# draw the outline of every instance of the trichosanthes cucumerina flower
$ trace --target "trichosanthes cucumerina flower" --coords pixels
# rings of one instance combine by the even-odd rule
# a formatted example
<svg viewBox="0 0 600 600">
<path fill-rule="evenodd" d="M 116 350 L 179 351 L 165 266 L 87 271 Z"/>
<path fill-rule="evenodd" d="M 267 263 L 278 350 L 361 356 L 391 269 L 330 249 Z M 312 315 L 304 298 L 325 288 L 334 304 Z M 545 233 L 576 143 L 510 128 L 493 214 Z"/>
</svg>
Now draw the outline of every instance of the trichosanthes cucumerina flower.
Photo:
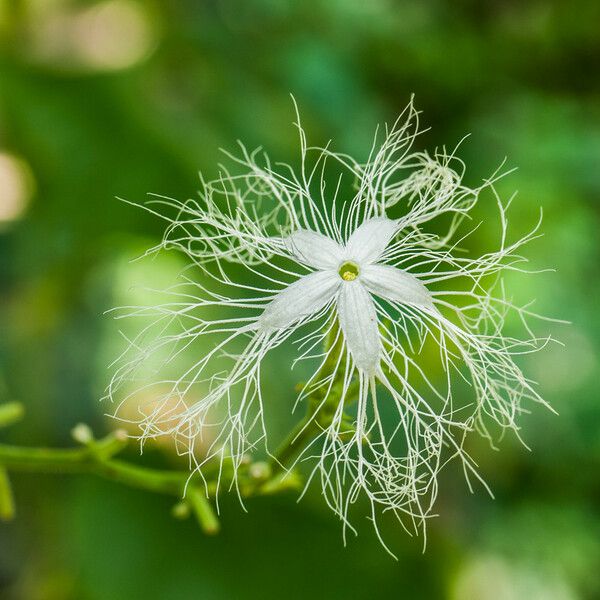
<svg viewBox="0 0 600 600">
<path fill-rule="evenodd" d="M 228 459 L 236 470 L 248 454 L 267 443 L 269 406 L 283 401 L 285 389 L 276 399 L 263 395 L 262 364 L 269 352 L 289 340 L 296 343 L 296 359 L 309 366 L 296 403 L 310 403 L 311 442 L 298 457 L 312 465 L 310 480 L 319 479 L 326 502 L 349 527 L 349 507 L 362 496 L 368 500 L 375 524 L 382 510 L 393 511 L 408 528 L 422 528 L 437 494 L 437 472 L 453 457 L 462 462 L 467 479 L 478 474 L 464 447 L 465 435 L 474 430 L 491 439 L 494 425 L 516 431 L 522 400 L 543 401 L 515 362 L 515 355 L 539 349 L 548 339 L 537 339 L 526 323 L 532 312 L 514 305 L 504 294 L 503 271 L 521 270 L 520 248 L 536 236 L 539 222 L 527 236 L 509 243 L 507 209 L 494 192 L 494 176 L 473 190 L 462 183 L 463 165 L 453 154 L 410 151 L 418 129 L 418 115 L 411 103 L 362 163 L 326 148 L 309 147 L 298 120 L 301 152 L 299 169 L 272 164 L 266 155 L 241 148 L 240 156 L 229 155 L 236 172 L 223 168 L 217 180 L 202 183 L 201 198 L 184 202 L 158 197 L 146 207 L 168 221 L 165 237 L 156 249 L 177 249 L 190 261 L 180 283 L 167 291 L 172 300 L 156 306 L 133 307 L 125 314 L 143 318 L 145 323 L 120 360 L 108 393 L 111 398 L 138 403 L 142 439 L 171 433 L 199 473 L 211 461 Z M 496 248 L 474 258 L 461 250 L 478 226 L 469 215 L 484 191 L 497 209 L 500 223 Z M 524 326 L 525 340 L 504 334 L 505 318 L 511 313 Z"/>
</svg>

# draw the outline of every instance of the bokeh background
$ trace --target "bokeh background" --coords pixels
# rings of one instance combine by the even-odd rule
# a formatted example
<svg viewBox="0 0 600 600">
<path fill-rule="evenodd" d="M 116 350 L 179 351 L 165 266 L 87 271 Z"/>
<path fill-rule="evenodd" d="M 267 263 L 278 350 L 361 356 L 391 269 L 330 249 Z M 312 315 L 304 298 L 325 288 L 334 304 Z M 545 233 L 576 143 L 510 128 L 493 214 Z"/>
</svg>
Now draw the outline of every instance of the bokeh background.
<svg viewBox="0 0 600 600">
<path fill-rule="evenodd" d="M 176 521 L 169 516 L 171 501 L 92 478 L 25 474 L 12 476 L 19 514 L 14 522 L 0 525 L 0 597 L 15 600 L 64 600 L 284 598 L 420 598 L 514 600 L 567 600 L 600 598 L 600 403 L 598 397 L 600 326 L 600 3 L 593 0 L 550 1 L 394 0 L 99 0 L 0 0 L 0 401 L 19 400 L 26 406 L 27 419 L 0 434 L 4 442 L 69 446 L 71 427 L 83 420 L 103 434 L 112 427 L 99 400 L 110 375 L 107 366 L 122 341 L 105 309 L 131 301 L 135 284 L 169 282 L 181 259 L 169 255 L 138 264 L 129 261 L 160 238 L 163 223 L 115 198 L 141 202 L 149 191 L 183 199 L 194 196 L 199 172 L 215 175 L 221 147 L 232 149 L 238 137 L 251 147 L 261 145 L 274 157 L 294 163 L 299 157 L 289 93 L 297 98 L 310 138 L 317 143 L 333 138 L 337 149 L 365 156 L 376 124 L 393 120 L 414 92 L 428 130 L 417 147 L 454 146 L 467 132 L 472 134 L 459 151 L 468 166 L 467 181 L 476 185 L 504 159 L 520 169 L 498 184 L 504 197 L 519 189 L 511 219 L 518 233 L 534 223 L 540 206 L 545 209 L 544 235 L 527 250 L 533 267 L 555 267 L 557 272 L 511 279 L 511 290 L 517 299 L 536 298 L 538 311 L 573 322 L 571 326 L 543 325 L 565 343 L 524 359 L 524 366 L 560 414 L 559 418 L 538 406 L 523 418 L 523 435 L 532 451 L 507 436 L 497 453 L 476 442 L 471 449 L 497 498 L 492 501 L 481 488 L 472 496 L 456 472 L 444 476 L 437 508 L 441 516 L 430 523 L 428 549 L 390 524 L 385 536 L 400 559 L 394 562 L 383 552 L 366 521 L 344 549 L 339 525 L 314 493 L 297 505 L 293 495 L 253 499 L 244 514 L 234 498 L 223 498 L 221 535 L 205 538 L 193 521 Z M 280 402 L 293 399 L 293 379 L 276 359 L 271 367 Z M 156 448 L 143 459 L 165 462 L 169 448 Z"/>
</svg>

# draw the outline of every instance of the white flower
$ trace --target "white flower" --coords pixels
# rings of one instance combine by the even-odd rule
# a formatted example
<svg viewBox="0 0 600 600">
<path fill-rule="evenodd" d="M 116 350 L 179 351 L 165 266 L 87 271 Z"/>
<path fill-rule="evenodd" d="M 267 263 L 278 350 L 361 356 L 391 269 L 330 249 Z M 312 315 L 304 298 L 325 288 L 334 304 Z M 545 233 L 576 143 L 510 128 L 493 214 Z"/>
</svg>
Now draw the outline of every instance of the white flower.
<svg viewBox="0 0 600 600">
<path fill-rule="evenodd" d="M 223 171 L 217 180 L 203 183 L 200 201 L 179 202 L 165 197 L 155 200 L 169 225 L 163 242 L 156 248 L 181 251 L 198 271 L 170 290 L 173 302 L 151 307 L 133 307 L 128 314 L 151 319 L 129 346 L 134 358 L 123 359 L 110 387 L 110 397 L 125 388 L 124 402 L 142 393 L 153 400 L 140 406 L 141 439 L 171 433 L 200 473 L 208 460 L 230 458 L 235 467 L 268 436 L 262 415 L 286 394 L 264 398 L 260 364 L 269 352 L 291 338 L 298 344 L 297 361 L 310 361 L 312 373 L 296 400 L 311 405 L 313 442 L 300 458 L 312 462 L 312 475 L 320 478 L 324 499 L 349 527 L 348 509 L 360 496 L 368 499 L 375 524 L 381 510 L 391 510 L 413 529 L 423 526 L 436 497 L 438 471 L 453 457 L 462 461 L 465 475 L 478 477 L 472 460 L 463 449 L 465 434 L 474 429 L 491 439 L 490 423 L 516 431 L 522 399 L 543 402 L 512 358 L 542 345 L 525 324 L 525 341 L 503 335 L 505 316 L 511 312 L 524 324 L 531 313 L 505 299 L 501 273 L 506 270 L 520 270 L 518 248 L 535 237 L 537 229 L 511 244 L 507 240 L 507 209 L 494 194 L 493 178 L 474 190 L 461 184 L 463 166 L 453 154 L 408 153 L 417 130 L 417 114 L 411 103 L 364 164 L 325 148 L 308 148 L 300 123 L 301 167 L 298 173 L 286 166 L 273 167 L 267 157 L 243 150 L 240 158 L 229 155 L 241 172 Z M 466 220 L 484 189 L 498 208 L 500 225 L 498 248 L 474 259 L 464 255 L 458 247 L 477 226 L 462 232 Z M 156 376 L 138 385 L 140 369 L 155 359 Z M 200 459 L 194 449 L 198 442 L 204 445 Z"/>
<path fill-rule="evenodd" d="M 267 332 L 289 327 L 302 318 L 315 314 L 334 301 L 339 322 L 347 346 L 356 367 L 369 376 L 375 376 L 379 370 L 383 347 L 376 308 L 371 294 L 405 305 L 430 310 L 434 308 L 432 297 L 422 283 L 414 276 L 400 269 L 380 263 L 399 228 L 399 222 L 383 217 L 368 219 L 354 231 L 344 245 L 315 231 L 300 229 L 285 239 L 285 245 L 298 263 L 317 270 L 299 279 L 283 290 L 266 306 L 257 323 L 257 330 Z"/>
</svg>

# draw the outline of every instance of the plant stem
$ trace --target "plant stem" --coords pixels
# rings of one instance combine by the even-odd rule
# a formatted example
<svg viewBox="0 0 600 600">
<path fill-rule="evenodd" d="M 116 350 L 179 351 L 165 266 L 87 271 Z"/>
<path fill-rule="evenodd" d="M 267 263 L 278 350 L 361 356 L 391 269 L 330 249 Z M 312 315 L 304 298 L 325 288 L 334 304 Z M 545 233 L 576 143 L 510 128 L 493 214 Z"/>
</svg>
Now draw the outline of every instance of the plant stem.
<svg viewBox="0 0 600 600">
<path fill-rule="evenodd" d="M 162 470 L 132 464 L 113 457 L 127 446 L 127 436 L 122 432 L 114 432 L 102 439 L 96 441 L 87 427 L 81 425 L 74 429 L 74 436 L 85 445 L 78 447 L 61 449 L 22 447 L 0 444 L 0 520 L 10 520 L 15 512 L 13 496 L 8 477 L 8 470 L 49 473 L 83 473 L 95 475 L 118 483 L 156 493 L 170 495 L 180 499 L 177 515 L 185 513 L 185 505 L 193 511 L 203 531 L 212 536 L 220 530 L 219 521 L 206 494 L 213 496 L 217 494 L 217 483 L 209 481 L 206 487 L 190 479 L 189 471 L 178 471 Z M 253 463 L 237 475 L 241 480 L 239 487 L 244 497 L 275 493 L 298 485 L 297 479 L 291 476 L 285 481 L 278 477 L 273 477 L 270 470 L 256 469 L 261 463 Z M 0 414 L 20 415 L 21 411 L 12 406 L 9 411 L 0 406 Z"/>
<path fill-rule="evenodd" d="M 0 466 L 0 520 L 5 521 L 13 520 L 15 513 L 15 508 L 13 495 L 7 470 Z"/>
<path fill-rule="evenodd" d="M 273 459 L 270 463 L 272 473 L 275 475 L 282 472 L 287 464 L 299 455 L 308 444 L 319 429 L 314 417 L 314 413 L 309 410 L 304 418 L 299 422 L 295 426 L 275 453 Z"/>
<path fill-rule="evenodd" d="M 308 407 L 306 415 L 291 431 L 275 453 L 269 464 L 273 474 L 281 473 L 285 469 L 286 465 L 302 453 L 305 448 L 309 446 L 314 436 L 327 429 L 331 422 L 339 401 L 339 396 L 330 392 L 341 384 L 343 378 L 337 366 L 338 357 L 343 350 L 343 341 L 339 333 L 339 324 L 334 321 L 325 340 L 324 350 L 328 355 L 314 381 L 321 381 L 332 375 L 333 381 L 328 392 L 328 397 L 323 397 L 323 392 L 318 390 L 307 396 Z M 353 384 L 348 390 L 346 396 L 346 403 L 352 402 L 359 389 Z"/>
<path fill-rule="evenodd" d="M 126 442 L 110 434 L 104 439 L 81 448 L 60 449 L 38 448 L 26 448 L 0 444 L 0 464 L 6 469 L 24 471 L 66 473 L 91 473 L 127 485 L 160 493 L 181 495 L 190 473 L 181 471 L 163 471 L 131 464 L 111 458 L 113 454 L 123 449 Z"/>
<path fill-rule="evenodd" d="M 193 510 L 204 533 L 208 535 L 214 535 L 218 533 L 220 529 L 220 523 L 214 511 L 203 490 L 201 490 L 197 487 L 193 486 L 188 491 L 186 497 Z"/>
</svg>

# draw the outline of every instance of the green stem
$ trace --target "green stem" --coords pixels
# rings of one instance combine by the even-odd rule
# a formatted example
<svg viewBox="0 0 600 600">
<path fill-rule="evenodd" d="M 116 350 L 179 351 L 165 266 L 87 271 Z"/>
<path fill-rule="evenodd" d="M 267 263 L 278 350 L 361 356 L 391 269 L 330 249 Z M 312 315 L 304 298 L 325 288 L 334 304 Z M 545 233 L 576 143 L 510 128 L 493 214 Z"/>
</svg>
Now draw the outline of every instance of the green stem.
<svg viewBox="0 0 600 600">
<path fill-rule="evenodd" d="M 198 487 L 192 486 L 187 491 L 186 497 L 194 512 L 201 527 L 205 534 L 210 535 L 214 535 L 218 533 L 220 529 L 220 523 L 204 491 Z"/>
<path fill-rule="evenodd" d="M 306 415 L 294 428 L 288 435 L 275 453 L 273 459 L 270 463 L 272 474 L 276 475 L 282 472 L 286 466 L 294 459 L 307 447 L 314 436 L 320 429 L 315 418 L 315 413 L 309 409 Z"/>
<path fill-rule="evenodd" d="M 206 496 L 205 491 L 195 484 L 188 485 L 189 471 L 175 471 L 159 470 L 131 464 L 113 457 L 127 446 L 127 439 L 121 432 L 115 432 L 100 440 L 91 439 L 82 447 L 63 449 L 37 448 L 26 448 L 0 444 L 0 519 L 7 520 L 14 516 L 14 504 L 7 470 L 38 472 L 75 473 L 93 474 L 118 483 L 156 493 L 170 495 L 181 498 L 185 495 L 183 502 L 189 505 L 195 513 L 204 532 L 211 534 L 217 533 L 219 529 L 219 522 Z"/>
<path fill-rule="evenodd" d="M 91 473 L 130 486 L 160 493 L 181 495 L 190 473 L 181 471 L 164 471 L 133 465 L 110 457 L 123 448 L 123 441 L 110 436 L 103 440 L 91 444 L 87 447 L 67 449 L 27 448 L 0 444 L 0 465 L 7 469 L 22 471 L 66 473 Z"/>
<path fill-rule="evenodd" d="M 334 380 L 327 398 L 323 398 L 323 392 L 318 390 L 307 397 L 308 406 L 306 415 L 292 430 L 275 453 L 270 463 L 271 470 L 274 475 L 278 474 L 309 446 L 314 437 L 324 430 L 330 425 L 339 401 L 339 397 L 334 391 L 337 386 L 341 385 L 342 375 L 337 368 L 338 359 L 343 349 L 343 340 L 339 333 L 339 326 L 336 320 L 330 329 L 323 348 L 328 355 L 320 370 L 315 377 L 315 381 L 321 381 L 334 373 Z M 350 403 L 358 391 L 356 385 L 351 385 L 346 395 L 346 403 Z"/>
<path fill-rule="evenodd" d="M 131 464 L 113 457 L 126 447 L 127 439 L 119 431 L 99 440 L 90 440 L 86 446 L 66 449 L 28 448 L 0 444 L 0 519 L 11 519 L 14 514 L 14 505 L 7 470 L 49 473 L 87 473 L 132 487 L 156 493 L 170 495 L 181 499 L 177 513 L 185 512 L 182 508 L 186 505 L 193 510 L 203 531 L 208 534 L 216 534 L 220 528 L 219 522 L 206 494 L 213 496 L 217 493 L 216 484 L 210 481 L 207 490 L 198 483 L 190 482 L 190 472 L 161 470 Z M 255 463 L 239 475 L 241 479 L 240 489 L 245 497 L 274 493 L 297 485 L 297 480 L 291 476 L 285 481 L 267 474 L 255 473 L 253 468 L 264 463 Z"/>
<path fill-rule="evenodd" d="M 100 464 L 125 448 L 127 441 L 120 433 L 114 433 L 98 441 L 92 441 L 89 445 L 79 448 L 59 449 L 19 447 L 11 445 L 0 444 L 0 464 L 14 470 L 47 471 L 60 472 L 64 473 L 93 471 Z"/>
<path fill-rule="evenodd" d="M 7 470 L 0 466 L 0 520 L 5 521 L 13 520 L 15 513 L 15 505 Z"/>
</svg>

